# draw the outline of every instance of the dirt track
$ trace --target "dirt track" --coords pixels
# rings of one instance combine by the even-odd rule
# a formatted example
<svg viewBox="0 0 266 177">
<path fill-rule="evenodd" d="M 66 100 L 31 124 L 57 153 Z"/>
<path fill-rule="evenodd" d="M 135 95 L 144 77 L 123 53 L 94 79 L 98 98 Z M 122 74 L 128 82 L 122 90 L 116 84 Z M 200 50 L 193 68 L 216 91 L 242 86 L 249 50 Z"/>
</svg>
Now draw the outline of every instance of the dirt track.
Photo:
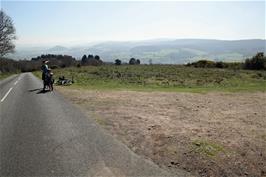
<svg viewBox="0 0 266 177">
<path fill-rule="evenodd" d="M 146 92 L 122 91 L 97 91 L 70 89 L 59 87 L 58 90 L 75 103 L 87 111 L 89 115 L 94 115 L 96 121 L 108 131 L 137 153 L 151 159 L 156 163 L 163 167 L 173 172 L 183 169 L 197 176 L 266 176 L 266 93 L 210 93 L 206 94 L 184 93 Z"/>
</svg>

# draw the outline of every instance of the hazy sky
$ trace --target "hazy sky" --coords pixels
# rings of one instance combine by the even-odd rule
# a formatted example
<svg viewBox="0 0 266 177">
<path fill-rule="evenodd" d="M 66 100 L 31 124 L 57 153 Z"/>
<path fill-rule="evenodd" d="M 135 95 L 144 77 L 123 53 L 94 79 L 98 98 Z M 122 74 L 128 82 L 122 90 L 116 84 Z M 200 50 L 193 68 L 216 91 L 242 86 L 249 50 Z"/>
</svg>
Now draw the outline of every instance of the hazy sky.
<svg viewBox="0 0 266 177">
<path fill-rule="evenodd" d="M 245 39 L 254 38 L 265 39 L 265 1 L 256 1 L 258 2 L 250 1 L 233 1 L 235 2 L 225 1 L 214 2 L 208 1 L 201 1 L 155 2 L 128 2 L 110 1 L 106 2 L 80 1 L 79 2 L 73 1 L 4 1 L 0 2 L 3 10 L 13 19 L 17 32 L 18 39 L 16 43 L 20 45 L 33 44 L 41 45 L 50 44 L 75 44 L 96 41 L 110 40 L 114 41 L 129 40 L 139 40 L 157 38 L 197 38 L 220 39 Z"/>
</svg>

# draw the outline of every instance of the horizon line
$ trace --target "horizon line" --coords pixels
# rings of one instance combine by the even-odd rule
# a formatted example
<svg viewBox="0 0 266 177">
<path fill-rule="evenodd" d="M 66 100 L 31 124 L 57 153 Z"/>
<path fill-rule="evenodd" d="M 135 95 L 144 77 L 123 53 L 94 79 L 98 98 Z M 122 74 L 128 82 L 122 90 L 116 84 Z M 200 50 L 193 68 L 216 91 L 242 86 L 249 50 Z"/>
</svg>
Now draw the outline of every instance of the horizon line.
<svg viewBox="0 0 266 177">
<path fill-rule="evenodd" d="M 26 44 L 21 43 L 17 43 L 17 45 L 15 41 L 15 45 L 19 47 L 28 46 L 42 47 L 47 46 L 63 46 L 61 45 L 71 46 L 91 44 L 96 43 L 94 44 L 113 42 L 118 42 L 116 43 L 123 42 L 140 42 L 161 40 L 164 41 L 185 40 L 207 40 L 226 41 L 236 41 L 255 40 L 261 40 L 266 41 L 266 39 L 264 38 L 250 38 L 232 39 L 227 39 L 209 38 L 151 38 L 149 39 L 139 39 L 133 40 L 135 39 L 129 40 L 131 39 L 123 40 L 102 40 L 84 41 L 72 41 L 61 43 L 63 42 L 53 43 L 42 43 L 44 44 L 38 43 L 24 43 Z"/>
</svg>

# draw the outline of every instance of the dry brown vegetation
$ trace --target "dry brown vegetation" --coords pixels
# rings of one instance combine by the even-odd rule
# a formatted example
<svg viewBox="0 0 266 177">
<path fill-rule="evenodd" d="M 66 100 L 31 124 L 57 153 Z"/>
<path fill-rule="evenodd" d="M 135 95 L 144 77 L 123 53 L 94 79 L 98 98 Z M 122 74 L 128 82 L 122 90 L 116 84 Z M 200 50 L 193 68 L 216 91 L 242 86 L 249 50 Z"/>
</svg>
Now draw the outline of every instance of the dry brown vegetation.
<svg viewBox="0 0 266 177">
<path fill-rule="evenodd" d="M 190 93 L 148 92 L 122 91 L 98 91 L 79 89 L 71 89 L 60 87 L 56 88 L 73 102 L 79 106 L 89 114 L 96 122 L 138 154 L 150 159 L 160 166 L 174 173 L 181 169 L 183 169 L 195 176 L 266 176 L 266 171 L 266 100 L 265 102 L 266 95 L 264 92 L 250 93 L 219 93 L 215 92 L 206 94 Z"/>
</svg>

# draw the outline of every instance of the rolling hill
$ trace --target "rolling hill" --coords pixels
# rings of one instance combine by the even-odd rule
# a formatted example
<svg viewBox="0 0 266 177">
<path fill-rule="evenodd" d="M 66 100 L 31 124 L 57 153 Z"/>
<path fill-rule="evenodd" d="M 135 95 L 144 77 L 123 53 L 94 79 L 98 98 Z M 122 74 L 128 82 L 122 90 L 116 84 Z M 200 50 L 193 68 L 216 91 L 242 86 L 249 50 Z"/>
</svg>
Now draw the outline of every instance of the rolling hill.
<svg viewBox="0 0 266 177">
<path fill-rule="evenodd" d="M 174 64 L 178 64 L 185 63 L 201 59 L 208 59 L 218 61 L 240 61 L 246 58 L 254 55 L 258 52 L 266 52 L 265 45 L 266 47 L 266 40 L 255 39 L 245 40 L 230 40 L 190 39 L 180 39 L 174 40 L 166 39 L 164 40 L 129 41 L 127 42 L 103 42 L 91 45 L 75 46 L 71 47 L 57 46 L 45 49 L 33 50 L 31 48 L 17 49 L 15 54 L 10 55 L 10 57 L 21 59 L 25 58 L 29 59 L 38 55 L 51 53 L 54 54 L 60 54 L 71 55 L 79 59 L 85 54 L 89 54 L 100 55 L 103 60 L 106 61 L 111 62 L 118 58 L 125 62 L 126 62 L 132 57 L 140 59 L 144 63 L 148 63 L 151 59 L 153 63 Z"/>
</svg>

